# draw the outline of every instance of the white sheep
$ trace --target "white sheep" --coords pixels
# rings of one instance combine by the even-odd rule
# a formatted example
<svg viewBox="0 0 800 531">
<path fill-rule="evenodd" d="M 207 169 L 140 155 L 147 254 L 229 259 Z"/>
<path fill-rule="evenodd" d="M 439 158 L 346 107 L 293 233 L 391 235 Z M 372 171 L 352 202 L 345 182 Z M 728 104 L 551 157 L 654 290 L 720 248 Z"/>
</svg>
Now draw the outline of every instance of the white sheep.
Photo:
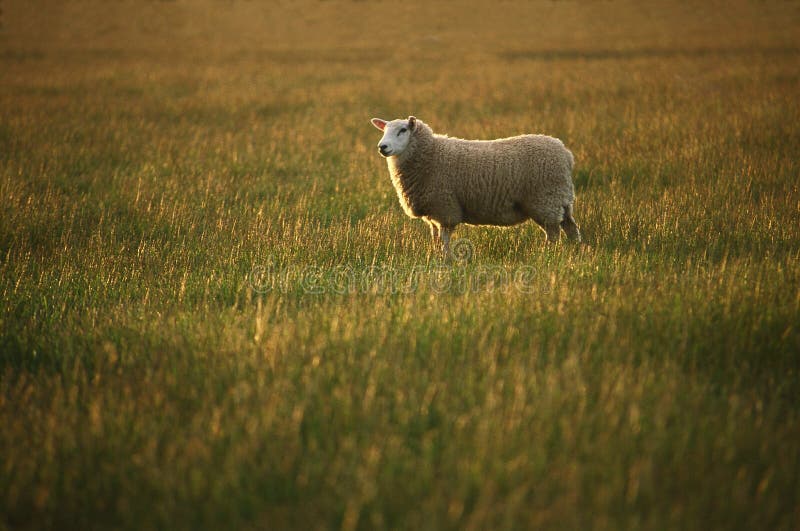
<svg viewBox="0 0 800 531">
<path fill-rule="evenodd" d="M 378 145 L 381 155 L 386 157 L 391 178 L 402 207 L 409 217 L 425 219 L 435 243 L 440 242 L 446 257 L 450 257 L 450 237 L 457 224 L 511 226 L 532 219 L 545 230 L 548 242 L 558 241 L 562 227 L 571 240 L 581 241 L 579 229 L 573 217 L 574 190 L 571 175 L 574 162 L 573 155 L 559 139 L 543 135 L 524 135 L 488 141 L 466 140 L 432 133 L 431 127 L 412 116 L 407 119 L 387 121 L 373 117 L 372 124 L 384 133 Z"/>
</svg>

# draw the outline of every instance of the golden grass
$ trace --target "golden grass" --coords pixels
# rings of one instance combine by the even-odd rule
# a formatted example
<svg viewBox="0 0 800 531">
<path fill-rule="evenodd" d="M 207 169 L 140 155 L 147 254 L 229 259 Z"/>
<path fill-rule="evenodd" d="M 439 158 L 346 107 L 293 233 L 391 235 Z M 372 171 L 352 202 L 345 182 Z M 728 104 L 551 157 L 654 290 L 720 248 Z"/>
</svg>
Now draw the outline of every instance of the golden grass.
<svg viewBox="0 0 800 531">
<path fill-rule="evenodd" d="M 0 47 L 0 386 L 0 528 L 582 528 L 617 529 L 797 528 L 800 524 L 800 426 L 797 403 L 800 342 L 800 195 L 798 191 L 800 10 L 790 2 L 678 3 L 474 2 L 56 2 L 4 2 Z M 539 131 L 561 137 L 576 155 L 576 216 L 588 245 L 544 248 L 542 231 L 530 224 L 508 229 L 459 227 L 475 252 L 470 263 L 445 266 L 436 259 L 423 224 L 403 216 L 375 147 L 379 136 L 367 120 L 410 115 L 421 117 L 438 131 L 465 137 L 492 137 Z"/>
</svg>

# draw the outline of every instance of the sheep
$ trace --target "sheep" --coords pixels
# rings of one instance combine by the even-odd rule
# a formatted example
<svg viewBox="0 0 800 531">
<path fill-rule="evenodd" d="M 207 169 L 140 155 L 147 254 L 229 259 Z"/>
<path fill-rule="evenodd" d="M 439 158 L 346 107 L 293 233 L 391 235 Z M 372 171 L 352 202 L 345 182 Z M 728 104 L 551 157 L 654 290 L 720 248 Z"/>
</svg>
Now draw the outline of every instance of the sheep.
<svg viewBox="0 0 800 531">
<path fill-rule="evenodd" d="M 559 139 L 543 135 L 524 135 L 494 140 L 466 140 L 433 133 L 432 128 L 411 115 L 408 119 L 384 120 L 375 117 L 370 122 L 384 133 L 378 145 L 379 153 L 386 158 L 391 179 L 403 209 L 408 216 L 423 219 L 429 226 L 434 245 L 440 244 L 446 260 L 450 258 L 450 237 L 458 224 L 509 226 L 531 219 L 543 229 L 548 243 L 558 242 L 561 228 L 572 241 L 580 242 L 581 234 L 573 216 L 574 190 L 571 174 L 574 163 L 573 155 Z"/>
</svg>

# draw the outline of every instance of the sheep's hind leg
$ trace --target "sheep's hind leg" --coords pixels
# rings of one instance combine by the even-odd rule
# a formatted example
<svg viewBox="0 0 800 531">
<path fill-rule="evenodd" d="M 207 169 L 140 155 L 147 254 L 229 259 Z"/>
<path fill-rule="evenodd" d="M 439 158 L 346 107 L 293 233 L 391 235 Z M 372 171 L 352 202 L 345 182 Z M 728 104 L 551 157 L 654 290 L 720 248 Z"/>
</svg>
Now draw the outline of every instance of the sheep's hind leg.
<svg viewBox="0 0 800 531">
<path fill-rule="evenodd" d="M 547 244 L 553 244 L 559 241 L 560 236 L 562 215 L 560 211 L 552 211 L 547 208 L 536 204 L 531 205 L 526 205 L 523 212 L 546 232 Z"/>
<path fill-rule="evenodd" d="M 581 235 L 578 227 L 572 215 L 572 210 L 570 206 L 565 206 L 565 215 L 563 220 L 560 224 L 566 234 L 568 238 L 576 242 L 581 242 Z"/>
<path fill-rule="evenodd" d="M 547 237 L 547 244 L 553 244 L 557 243 L 560 237 L 561 225 L 559 224 L 545 224 L 544 227 Z"/>
</svg>

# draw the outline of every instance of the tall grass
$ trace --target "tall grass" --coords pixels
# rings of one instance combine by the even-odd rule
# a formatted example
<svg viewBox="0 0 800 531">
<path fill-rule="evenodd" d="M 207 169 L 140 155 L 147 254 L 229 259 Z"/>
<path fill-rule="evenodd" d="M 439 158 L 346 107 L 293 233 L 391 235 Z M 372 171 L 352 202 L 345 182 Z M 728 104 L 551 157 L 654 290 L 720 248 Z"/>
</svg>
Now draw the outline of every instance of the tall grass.
<svg viewBox="0 0 800 531">
<path fill-rule="evenodd" d="M 0 53 L 0 528 L 313 528 L 792 529 L 800 526 L 800 197 L 797 8 L 793 3 L 740 3 L 698 8 L 676 3 L 501 3 L 501 7 L 308 1 L 294 6 L 233 2 L 15 4 L 6 10 Z M 543 233 L 531 223 L 510 229 L 459 227 L 474 253 L 468 262 L 445 265 L 432 249 L 425 226 L 403 216 L 375 147 L 379 135 L 367 121 L 410 114 L 451 135 L 488 138 L 530 131 L 560 136 L 576 155 L 576 215 L 587 245 L 545 247 Z"/>
</svg>

